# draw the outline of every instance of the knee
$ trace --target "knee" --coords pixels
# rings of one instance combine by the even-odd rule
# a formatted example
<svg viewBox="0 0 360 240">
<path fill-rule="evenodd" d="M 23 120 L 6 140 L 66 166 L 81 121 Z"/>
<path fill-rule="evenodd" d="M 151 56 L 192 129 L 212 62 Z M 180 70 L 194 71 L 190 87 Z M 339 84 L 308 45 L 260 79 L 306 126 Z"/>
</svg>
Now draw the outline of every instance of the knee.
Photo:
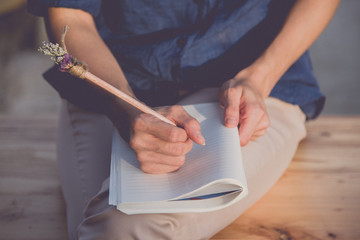
<svg viewBox="0 0 360 240">
<path fill-rule="evenodd" d="M 184 235 L 186 228 L 180 218 L 175 215 L 167 214 L 157 214 L 135 215 L 126 215 L 116 210 L 109 218 L 106 225 L 105 231 L 106 239 L 156 239 L 160 240 L 175 239 L 190 239 L 188 238 L 179 237 Z"/>
<path fill-rule="evenodd" d="M 207 218 L 208 215 L 204 215 L 193 213 L 169 214 L 151 214 L 127 215 L 119 211 L 114 207 L 110 207 L 102 212 L 87 218 L 81 223 L 78 229 L 79 240 L 95 239 L 130 240 L 154 239 L 159 240 L 181 240 L 185 239 L 190 240 L 199 240 L 208 239 L 218 231 L 220 230 L 219 226 L 214 227 L 216 224 L 214 220 L 214 216 Z"/>
<path fill-rule="evenodd" d="M 174 240 L 209 239 L 209 231 L 202 231 L 200 226 L 203 221 L 199 221 L 199 214 L 184 213 L 174 214 L 149 214 L 127 215 L 117 210 L 114 206 L 110 206 L 104 203 L 105 204 L 94 204 L 89 207 L 84 220 L 78 227 L 78 240 L 96 239 L 129 240 L 141 239 Z"/>
</svg>

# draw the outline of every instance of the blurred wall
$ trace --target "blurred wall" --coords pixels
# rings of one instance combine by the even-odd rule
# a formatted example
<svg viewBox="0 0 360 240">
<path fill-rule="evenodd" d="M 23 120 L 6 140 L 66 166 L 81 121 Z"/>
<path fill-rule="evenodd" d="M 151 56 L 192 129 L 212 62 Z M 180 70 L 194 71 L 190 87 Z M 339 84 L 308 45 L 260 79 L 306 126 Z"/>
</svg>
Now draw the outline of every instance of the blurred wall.
<svg viewBox="0 0 360 240">
<path fill-rule="evenodd" d="M 334 17 L 328 27 L 310 49 L 310 53 L 312 57 L 315 73 L 318 78 L 321 88 L 327 97 L 324 114 L 360 114 L 360 0 L 343 0 L 340 5 Z"/>
<path fill-rule="evenodd" d="M 42 79 L 41 74 L 52 65 L 51 61 L 47 58 L 41 55 L 37 50 L 41 43 L 47 39 L 42 19 L 34 16 L 27 13 L 26 4 L 26 0 L 1 0 L 0 3 L 0 97 L 0 112 L 11 114 L 57 114 L 59 108 L 60 102 L 56 92 Z"/>
</svg>

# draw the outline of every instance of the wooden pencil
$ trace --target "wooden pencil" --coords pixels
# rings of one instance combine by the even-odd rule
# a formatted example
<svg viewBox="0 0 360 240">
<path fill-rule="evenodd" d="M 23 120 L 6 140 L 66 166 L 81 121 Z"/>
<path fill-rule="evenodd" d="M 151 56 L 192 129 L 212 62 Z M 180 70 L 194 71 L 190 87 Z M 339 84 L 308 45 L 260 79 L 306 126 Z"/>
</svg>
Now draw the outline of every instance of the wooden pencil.
<svg viewBox="0 0 360 240">
<path fill-rule="evenodd" d="M 77 77 L 87 80 L 103 89 L 121 99 L 143 112 L 154 116 L 161 120 L 174 126 L 176 126 L 176 124 L 165 117 L 139 101 L 111 85 L 88 71 L 87 67 L 85 65 L 74 58 L 68 53 L 65 43 L 65 37 L 69 27 L 65 25 L 64 31 L 61 37 L 61 46 L 58 44 L 48 43 L 44 42 L 38 50 L 46 55 L 51 56 L 51 59 L 55 61 L 55 63 L 59 65 L 59 70 L 63 72 L 67 72 Z"/>
<path fill-rule="evenodd" d="M 167 118 L 155 111 L 151 108 L 132 97 L 128 95 L 122 91 L 116 88 L 98 77 L 90 72 L 87 71 L 84 75 L 83 77 L 92 83 L 96 85 L 126 102 L 131 105 L 143 112 L 154 116 L 161 120 L 174 126 L 176 126 L 176 124 Z"/>
</svg>

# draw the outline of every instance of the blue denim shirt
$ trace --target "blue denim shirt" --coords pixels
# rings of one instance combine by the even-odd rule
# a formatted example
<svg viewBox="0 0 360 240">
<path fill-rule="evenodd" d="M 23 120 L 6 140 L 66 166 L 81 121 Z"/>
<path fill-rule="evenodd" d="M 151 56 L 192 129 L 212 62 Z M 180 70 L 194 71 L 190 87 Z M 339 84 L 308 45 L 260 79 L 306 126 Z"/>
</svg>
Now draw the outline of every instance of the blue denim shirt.
<svg viewBox="0 0 360 240">
<path fill-rule="evenodd" d="M 219 87 L 225 81 L 231 78 L 242 69 L 250 65 L 266 48 L 277 34 L 294 2 L 290 0 L 180 0 L 102 0 L 35 0 L 27 2 L 29 11 L 38 15 L 44 15 L 47 7 L 65 7 L 79 9 L 89 12 L 94 18 L 98 31 L 117 59 L 124 71 L 129 83 L 138 97 L 152 105 L 175 102 L 179 97 L 179 90 L 192 90 L 204 87 Z M 323 107 L 325 98 L 320 92 L 312 68 L 308 52 L 305 52 L 290 68 L 281 78 L 273 89 L 270 95 L 290 103 L 299 105 L 309 119 L 318 115 Z"/>
</svg>

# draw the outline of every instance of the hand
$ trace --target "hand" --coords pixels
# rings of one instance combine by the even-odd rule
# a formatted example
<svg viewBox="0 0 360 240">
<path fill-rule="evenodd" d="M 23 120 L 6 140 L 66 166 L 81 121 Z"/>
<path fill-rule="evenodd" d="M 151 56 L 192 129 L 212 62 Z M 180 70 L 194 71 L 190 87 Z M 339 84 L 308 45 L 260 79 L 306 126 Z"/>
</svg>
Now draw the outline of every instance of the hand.
<svg viewBox="0 0 360 240">
<path fill-rule="evenodd" d="M 152 115 L 143 113 L 138 113 L 130 117 L 130 121 L 131 125 L 130 129 L 130 146 L 135 152 L 141 168 L 144 172 L 153 174 L 168 173 L 178 170 L 185 162 L 186 155 L 192 148 L 193 142 L 204 145 L 205 141 L 200 131 L 200 125 L 198 121 L 190 116 L 181 106 L 175 105 L 176 106 L 158 108 L 157 111 L 175 123 L 178 127 L 173 126 L 160 120 Z"/>
<path fill-rule="evenodd" d="M 245 146 L 250 140 L 254 140 L 265 134 L 266 130 L 270 126 L 270 121 L 267 113 L 265 104 L 260 92 L 249 80 L 242 77 L 241 72 L 236 77 L 224 83 L 220 90 L 220 103 L 224 108 L 224 123 L 226 127 L 235 127 L 239 125 L 239 133 L 241 146 Z"/>
</svg>

